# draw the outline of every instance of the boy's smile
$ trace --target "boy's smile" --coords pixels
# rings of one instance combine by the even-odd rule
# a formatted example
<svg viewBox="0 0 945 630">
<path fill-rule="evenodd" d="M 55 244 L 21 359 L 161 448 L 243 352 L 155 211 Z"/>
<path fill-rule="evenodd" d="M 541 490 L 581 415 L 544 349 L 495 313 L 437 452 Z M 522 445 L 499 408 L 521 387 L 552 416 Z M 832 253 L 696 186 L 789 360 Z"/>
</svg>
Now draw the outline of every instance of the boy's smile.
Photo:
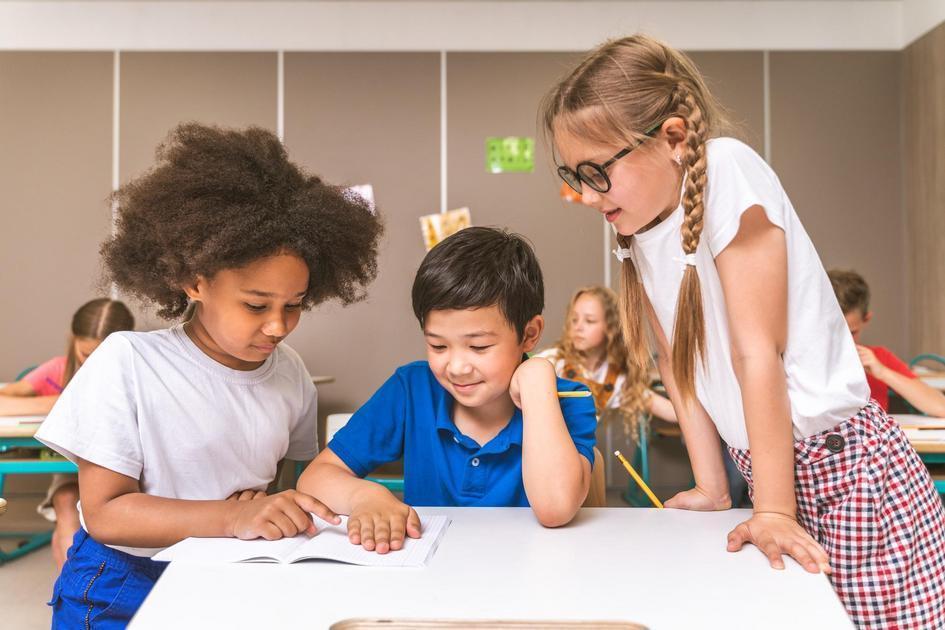
<svg viewBox="0 0 945 630">
<path fill-rule="evenodd" d="M 455 399 L 454 417 L 467 413 L 481 420 L 488 419 L 507 423 L 515 408 L 508 391 L 513 374 L 521 363 L 523 353 L 533 349 L 538 338 L 529 334 L 529 327 L 533 328 L 538 316 L 529 323 L 523 341 L 497 305 L 481 308 L 453 310 L 434 310 L 427 315 L 424 329 L 429 367 L 437 380 Z"/>
</svg>

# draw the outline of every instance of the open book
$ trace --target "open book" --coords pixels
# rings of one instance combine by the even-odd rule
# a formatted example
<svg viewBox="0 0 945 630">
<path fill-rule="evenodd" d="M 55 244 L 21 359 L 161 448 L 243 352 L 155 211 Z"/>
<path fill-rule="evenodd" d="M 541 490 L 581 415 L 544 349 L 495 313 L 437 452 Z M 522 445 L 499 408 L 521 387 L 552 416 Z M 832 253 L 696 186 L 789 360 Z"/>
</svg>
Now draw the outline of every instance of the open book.
<svg viewBox="0 0 945 630">
<path fill-rule="evenodd" d="M 259 539 L 246 541 L 233 538 L 188 538 L 158 553 L 152 560 L 197 563 L 261 562 L 288 564 L 306 560 L 332 560 L 356 565 L 390 567 L 425 566 L 433 555 L 450 522 L 445 515 L 421 517 L 421 539 L 406 538 L 402 549 L 382 555 L 350 543 L 347 534 L 347 517 L 342 516 L 340 525 L 333 525 L 315 517 L 318 533 L 310 538 L 304 535 L 273 541 Z"/>
</svg>

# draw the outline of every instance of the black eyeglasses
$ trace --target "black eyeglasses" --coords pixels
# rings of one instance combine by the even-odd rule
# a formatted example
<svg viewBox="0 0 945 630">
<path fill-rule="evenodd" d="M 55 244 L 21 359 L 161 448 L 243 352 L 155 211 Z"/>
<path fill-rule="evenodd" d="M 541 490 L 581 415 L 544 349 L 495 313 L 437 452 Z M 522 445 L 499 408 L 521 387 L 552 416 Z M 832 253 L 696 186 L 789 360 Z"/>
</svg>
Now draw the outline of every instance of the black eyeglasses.
<svg viewBox="0 0 945 630">
<path fill-rule="evenodd" d="M 612 183 L 606 171 L 613 163 L 625 156 L 641 145 L 642 141 L 633 147 L 624 148 L 603 164 L 599 164 L 589 161 L 584 161 L 577 164 L 576 169 L 573 170 L 563 165 L 558 167 L 557 171 L 559 176 L 578 194 L 582 194 L 582 182 L 586 184 L 599 193 L 606 193 L 611 189 Z M 643 134 L 649 137 L 662 126 L 661 122 Z"/>
</svg>

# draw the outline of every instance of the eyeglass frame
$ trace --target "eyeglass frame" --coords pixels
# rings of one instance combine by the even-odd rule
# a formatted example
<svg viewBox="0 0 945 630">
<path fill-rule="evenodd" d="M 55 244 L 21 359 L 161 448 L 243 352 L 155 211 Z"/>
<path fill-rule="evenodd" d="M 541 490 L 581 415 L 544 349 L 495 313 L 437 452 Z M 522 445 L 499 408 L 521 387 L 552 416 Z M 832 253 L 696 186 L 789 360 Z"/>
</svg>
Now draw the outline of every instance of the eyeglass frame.
<svg viewBox="0 0 945 630">
<path fill-rule="evenodd" d="M 602 164 L 598 164 L 588 160 L 579 162 L 573 170 L 564 165 L 558 166 L 557 171 L 559 177 L 576 193 L 582 194 L 582 190 L 576 187 L 569 181 L 568 176 L 572 177 L 580 184 L 586 184 L 593 190 L 599 193 L 607 193 L 612 187 L 612 183 L 606 171 L 607 168 L 620 159 L 624 157 L 643 144 L 644 140 L 633 147 L 626 147 Z M 606 183 L 606 188 L 600 189 L 591 182 L 584 179 L 578 171 L 585 165 L 590 167 L 597 171 L 603 178 Z M 662 127 L 663 121 L 646 131 L 644 135 L 648 137 L 653 137 L 652 134 Z"/>
</svg>

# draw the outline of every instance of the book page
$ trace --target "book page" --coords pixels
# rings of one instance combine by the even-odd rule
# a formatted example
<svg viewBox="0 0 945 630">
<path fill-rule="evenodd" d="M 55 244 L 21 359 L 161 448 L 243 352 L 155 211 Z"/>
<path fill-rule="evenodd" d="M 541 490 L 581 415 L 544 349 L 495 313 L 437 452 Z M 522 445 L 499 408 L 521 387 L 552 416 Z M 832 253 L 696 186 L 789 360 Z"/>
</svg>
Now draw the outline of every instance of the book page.
<svg viewBox="0 0 945 630">
<path fill-rule="evenodd" d="M 267 562 L 289 563 L 309 559 L 323 559 L 368 566 L 424 566 L 433 553 L 450 521 L 446 516 L 421 517 L 421 539 L 406 539 L 403 549 L 382 555 L 364 550 L 361 546 L 352 544 L 347 538 L 347 517 L 342 516 L 340 525 L 332 525 L 313 515 L 319 533 L 311 538 L 304 534 L 275 541 L 228 538 L 188 538 L 156 554 L 153 560 L 196 563 Z"/>
<path fill-rule="evenodd" d="M 321 559 L 334 560 L 355 565 L 397 567 L 416 566 L 424 566 L 433 555 L 449 523 L 447 516 L 439 516 L 421 517 L 421 538 L 417 539 L 406 537 L 402 549 L 382 554 L 366 550 L 360 545 L 354 545 L 349 541 L 347 533 L 347 517 L 341 516 L 342 522 L 338 525 L 332 525 L 315 517 L 319 533 L 290 552 L 287 561 L 292 562 L 310 559 Z"/>
<path fill-rule="evenodd" d="M 262 539 L 250 540 L 242 540 L 235 538 L 188 538 L 156 554 L 152 559 L 159 561 L 175 561 L 193 563 L 267 562 L 287 562 L 286 558 L 298 547 L 306 542 L 308 537 L 304 535 L 272 541 Z"/>
</svg>

